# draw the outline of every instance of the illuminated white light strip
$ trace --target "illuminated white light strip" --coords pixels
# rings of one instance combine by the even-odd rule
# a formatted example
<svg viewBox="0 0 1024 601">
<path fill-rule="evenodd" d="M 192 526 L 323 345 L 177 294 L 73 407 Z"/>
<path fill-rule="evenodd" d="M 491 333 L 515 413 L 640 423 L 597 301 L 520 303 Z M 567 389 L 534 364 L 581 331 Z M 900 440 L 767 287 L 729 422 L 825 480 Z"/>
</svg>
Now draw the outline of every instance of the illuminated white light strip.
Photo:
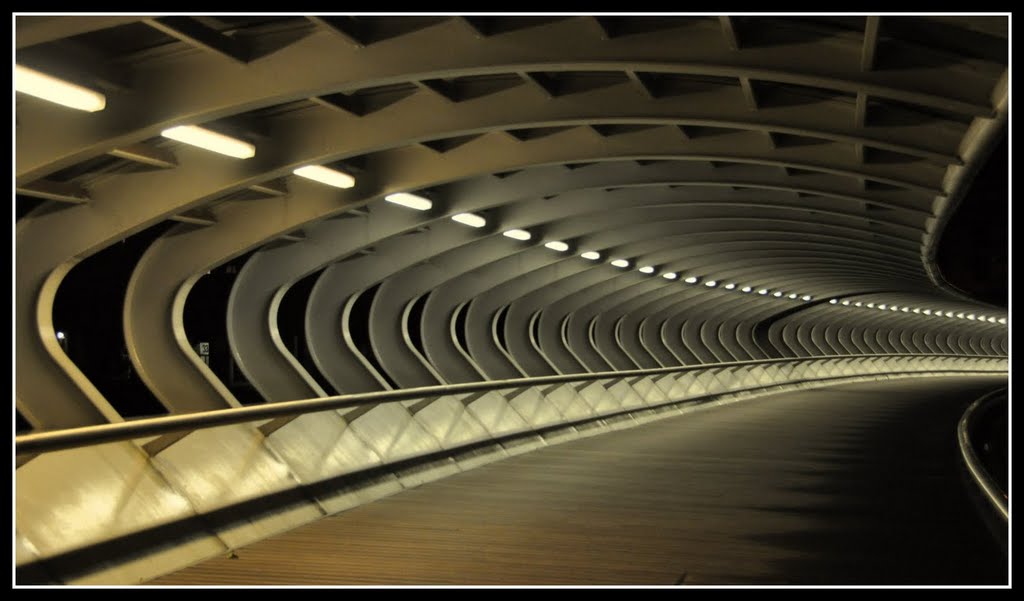
<svg viewBox="0 0 1024 601">
<path fill-rule="evenodd" d="M 646 274 L 650 274 L 654 273 L 654 267 L 650 266 L 639 267 L 639 271 Z"/>
<path fill-rule="evenodd" d="M 777 291 L 773 293 L 773 296 L 777 298 L 781 298 L 783 295 L 784 294 L 780 291 Z"/>
<path fill-rule="evenodd" d="M 706 287 L 710 287 L 712 288 L 717 286 L 718 282 L 713 280 L 710 280 L 704 283 Z"/>
<path fill-rule="evenodd" d="M 503 235 L 510 238 L 522 241 L 525 241 L 531 239 L 531 234 L 527 231 L 519 229 L 513 229 L 503 232 Z"/>
<path fill-rule="evenodd" d="M 922 311 L 926 315 L 931 315 L 932 313 L 932 311 L 930 309 L 926 309 Z"/>
<path fill-rule="evenodd" d="M 790 299 L 797 299 L 799 295 L 796 293 L 792 293 L 788 295 L 789 300 Z"/>
<path fill-rule="evenodd" d="M 864 304 L 860 301 L 857 301 L 853 304 L 857 307 L 862 307 L 863 305 Z"/>
<path fill-rule="evenodd" d="M 57 78 L 21 65 L 15 65 L 15 89 L 20 92 L 67 107 L 88 112 L 96 112 L 105 109 L 105 95 L 89 89 Z"/>
<path fill-rule="evenodd" d="M 255 148 L 252 144 L 227 136 L 196 126 L 177 126 L 162 131 L 161 136 L 235 158 L 245 159 L 255 156 Z M 295 170 L 295 173 L 313 179 L 317 178 L 299 173 L 303 169 L 326 169 L 321 167 L 305 167 Z"/>
<path fill-rule="evenodd" d="M 729 283 L 725 285 L 724 288 L 728 290 L 732 290 L 736 288 L 736 284 L 732 283 Z"/>
<path fill-rule="evenodd" d="M 870 302 L 866 304 L 867 308 L 875 308 L 875 306 L 873 302 Z"/>
<path fill-rule="evenodd" d="M 965 318 L 965 317 L 964 313 L 960 312 L 962 313 L 957 313 L 956 317 L 961 319 Z"/>
<path fill-rule="evenodd" d="M 850 306 L 851 304 L 852 303 L 848 300 L 843 300 L 842 303 L 845 306 Z"/>
<path fill-rule="evenodd" d="M 999 323 L 1004 325 L 1007 324 L 1007 319 L 1005 318 L 999 318 L 998 321 Z"/>
<path fill-rule="evenodd" d="M 814 298 L 812 296 L 808 295 L 804 295 L 802 298 L 803 301 L 810 301 Z"/>
<path fill-rule="evenodd" d="M 473 213 L 459 213 L 451 217 L 452 220 L 465 225 L 476 228 L 480 228 L 486 225 L 486 220 L 482 217 Z"/>
<path fill-rule="evenodd" d="M 683 281 L 689 284 L 695 284 L 698 282 L 698 278 L 694 276 L 690 276 L 688 277 Z"/>
<path fill-rule="evenodd" d="M 616 259 L 611 261 L 611 265 L 621 268 L 625 268 L 629 266 L 629 261 L 622 259 Z"/>
<path fill-rule="evenodd" d="M 972 320 L 976 320 L 976 318 L 975 314 L 968 314 L 967 317 L 967 319 Z"/>
<path fill-rule="evenodd" d="M 568 250 L 569 246 L 565 242 L 559 241 L 553 241 L 547 242 L 544 246 L 547 248 L 560 252 L 564 252 Z"/>
<path fill-rule="evenodd" d="M 585 259 L 590 260 L 597 260 L 601 258 L 601 256 L 598 252 L 592 251 L 585 251 L 580 256 Z"/>
<path fill-rule="evenodd" d="M 914 308 L 913 311 L 915 314 L 919 314 L 921 313 L 921 309 L 919 308 Z"/>
<path fill-rule="evenodd" d="M 746 286 L 742 288 L 741 291 L 745 293 L 749 293 L 753 291 L 752 287 L 748 286 Z"/>
<path fill-rule="evenodd" d="M 675 280 L 678 276 L 676 273 L 672 272 L 667 272 L 663 274 L 662 273 L 662 277 L 669 280 Z"/>
<path fill-rule="evenodd" d="M 385 196 L 385 201 L 396 204 L 412 209 L 420 211 L 428 210 L 432 208 L 432 203 L 430 200 L 414 194 L 404 192 L 392 194 Z"/>
<path fill-rule="evenodd" d="M 759 295 L 767 295 L 769 294 L 769 290 L 765 289 L 761 289 L 757 291 Z"/>
<path fill-rule="evenodd" d="M 836 299 L 830 299 L 829 303 L 835 305 L 833 304 L 837 304 L 840 302 Z"/>
<path fill-rule="evenodd" d="M 893 305 L 889 307 L 890 311 L 898 311 L 899 309 L 897 306 Z"/>
<path fill-rule="evenodd" d="M 887 309 L 887 308 L 886 304 L 879 304 L 877 308 L 881 310 L 883 310 Z"/>
<path fill-rule="evenodd" d="M 901 312 L 905 312 L 905 313 L 910 311 L 911 310 L 907 307 L 903 307 L 899 309 Z"/>
</svg>

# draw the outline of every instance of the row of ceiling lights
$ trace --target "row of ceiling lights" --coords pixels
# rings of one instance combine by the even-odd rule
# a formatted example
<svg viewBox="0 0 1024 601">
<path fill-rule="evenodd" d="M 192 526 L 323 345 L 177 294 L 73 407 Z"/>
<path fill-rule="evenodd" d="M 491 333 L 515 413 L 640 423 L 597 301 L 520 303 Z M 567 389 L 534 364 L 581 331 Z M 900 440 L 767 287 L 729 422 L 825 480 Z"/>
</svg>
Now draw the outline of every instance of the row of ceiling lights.
<svg viewBox="0 0 1024 601">
<path fill-rule="evenodd" d="M 884 311 L 889 311 L 920 314 L 931 316 L 965 319 L 975 321 L 985 321 L 991 323 L 1007 324 L 1007 318 L 998 318 L 991 316 L 977 315 L 973 313 L 969 313 L 937 310 L 925 309 L 871 302 L 843 300 L 833 299 L 828 300 L 831 305 L 840 304 L 844 306 L 852 306 L 860 308 L 876 309 Z"/>
<path fill-rule="evenodd" d="M 15 87 L 17 91 L 78 110 L 96 112 L 105 109 L 106 100 L 103 94 L 21 65 L 15 65 Z M 255 156 L 255 145 L 198 126 L 188 125 L 165 129 L 160 133 L 164 137 L 239 159 L 247 159 Z M 899 312 L 929 315 L 1006 324 L 1008 319 L 946 311 L 914 308 L 868 302 L 830 299 L 829 303 Z M 331 186 L 346 189 L 355 186 L 355 178 L 346 173 L 318 165 L 308 165 L 294 169 L 293 174 Z M 431 200 L 409 193 L 397 193 L 386 196 L 384 200 L 421 211 L 432 208 Z M 454 221 L 476 228 L 486 225 L 486 219 L 473 213 L 460 213 L 451 217 Z M 813 297 L 761 288 L 756 292 L 760 295 L 811 301 Z M 502 233 L 508 237 L 523 241 L 531 239 L 530 233 L 520 229 L 513 229 Z M 560 241 L 552 241 L 545 244 L 547 248 L 561 252 L 568 251 L 568 245 Z M 600 253 L 588 250 L 580 256 L 591 261 L 601 259 Z M 631 264 L 626 259 L 614 259 L 610 264 L 623 269 Z M 651 266 L 642 266 L 639 271 L 646 274 L 654 274 L 655 268 Z M 696 276 L 690 276 L 682 280 L 689 284 L 696 284 L 701 280 Z M 703 285 L 712 289 L 720 284 L 714 280 L 706 280 Z M 676 280 L 679 274 L 667 272 L 661 276 L 669 280 Z M 722 286 L 727 290 L 737 289 L 737 284 L 729 283 Z M 745 286 L 738 290 L 745 293 L 753 292 L 753 287 Z"/>
</svg>

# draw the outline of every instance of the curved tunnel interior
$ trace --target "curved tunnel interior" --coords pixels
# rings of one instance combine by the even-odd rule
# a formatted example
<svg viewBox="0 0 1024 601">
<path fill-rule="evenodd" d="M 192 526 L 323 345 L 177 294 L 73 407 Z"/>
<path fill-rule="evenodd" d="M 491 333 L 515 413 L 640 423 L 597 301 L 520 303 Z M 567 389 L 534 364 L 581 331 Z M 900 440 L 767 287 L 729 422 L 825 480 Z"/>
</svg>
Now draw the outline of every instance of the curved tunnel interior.
<svg viewBox="0 0 1024 601">
<path fill-rule="evenodd" d="M 702 391 L 710 394 L 748 380 L 796 377 L 787 365 L 815 365 L 800 378 L 879 373 L 912 363 L 920 371 L 1004 365 L 1009 353 L 1008 238 L 1002 203 L 1008 201 L 1008 16 L 310 16 L 18 16 L 15 20 L 15 416 L 19 435 L 342 395 L 542 376 L 679 369 L 696 376 L 638 374 L 616 379 L 342 408 L 315 426 L 304 415 L 246 427 L 271 446 L 296 432 L 338 450 L 314 478 L 494 437 Z M 174 504 L 185 498 L 201 512 L 230 503 L 189 480 L 184 462 L 230 444 L 223 438 L 186 432 L 135 443 L 148 463 L 173 465 Z M 259 450 L 269 488 L 314 477 L 294 444 Z M 25 557 L 47 558 L 47 536 L 26 525 Z M 43 456 L 18 465 L 27 491 L 43 472 Z"/>
</svg>

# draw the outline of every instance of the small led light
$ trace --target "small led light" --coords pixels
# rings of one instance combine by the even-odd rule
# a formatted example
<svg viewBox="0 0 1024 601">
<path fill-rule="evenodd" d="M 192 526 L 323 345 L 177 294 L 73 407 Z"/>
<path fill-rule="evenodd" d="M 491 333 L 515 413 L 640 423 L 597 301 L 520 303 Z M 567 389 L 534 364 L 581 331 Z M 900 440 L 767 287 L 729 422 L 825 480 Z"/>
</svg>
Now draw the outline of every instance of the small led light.
<svg viewBox="0 0 1024 601">
<path fill-rule="evenodd" d="M 804 295 L 802 298 L 803 301 L 810 301 L 814 298 L 809 295 Z"/>
<path fill-rule="evenodd" d="M 724 286 L 724 288 L 728 290 L 732 290 L 736 288 L 736 285 L 733 283 L 729 283 Z"/>
<path fill-rule="evenodd" d="M 926 309 L 922 312 L 926 315 L 931 315 L 932 313 L 933 312 L 929 309 Z"/>
<path fill-rule="evenodd" d="M 788 295 L 789 300 L 790 299 L 794 299 L 793 300 L 797 299 L 799 295 L 796 293 L 792 293 Z"/>
<path fill-rule="evenodd" d="M 255 146 L 249 143 L 196 126 L 177 126 L 162 131 L 161 136 L 236 158 L 243 159 L 252 158 L 255 154 Z M 327 171 L 331 170 L 317 166 L 297 168 L 293 173 L 315 179 L 312 175 L 305 175 L 299 171 L 305 169 L 315 170 L 320 169 Z"/>
<path fill-rule="evenodd" d="M 767 295 L 769 294 L 769 290 L 765 289 L 761 289 L 757 291 L 759 295 Z"/>
<path fill-rule="evenodd" d="M 428 210 L 432 208 L 432 203 L 430 200 L 417 195 L 402 192 L 385 196 L 385 201 L 400 205 L 412 209 L 422 211 Z"/>
<path fill-rule="evenodd" d="M 845 306 L 850 306 L 851 304 L 852 303 L 848 300 L 843 300 L 841 304 Z"/>
<path fill-rule="evenodd" d="M 96 112 L 104 109 L 106 99 L 104 95 L 94 91 L 29 68 L 21 65 L 15 64 L 15 87 L 16 91 L 31 95 L 60 105 L 88 112 Z"/>
<path fill-rule="evenodd" d="M 525 241 L 531 239 L 531 234 L 527 231 L 519 229 L 513 229 L 503 232 L 503 235 L 510 238 L 522 241 Z"/>
<path fill-rule="evenodd" d="M 698 282 L 698 278 L 694 276 L 690 276 L 686 278 L 683 281 L 689 284 L 695 284 Z"/>
<path fill-rule="evenodd" d="M 621 268 L 625 268 L 629 266 L 629 261 L 622 259 L 616 259 L 611 261 L 611 265 Z"/>
<path fill-rule="evenodd" d="M 919 308 L 914 308 L 913 311 L 915 314 L 919 314 L 921 313 L 921 309 Z"/>
<path fill-rule="evenodd" d="M 711 288 L 715 287 L 718 285 L 718 281 L 710 280 L 704 283 L 704 285 Z"/>
<path fill-rule="evenodd" d="M 63 340 L 66 338 L 65 334 L 61 331 L 57 331 L 56 334 L 56 338 L 59 340 Z"/>
<path fill-rule="evenodd" d="M 486 220 L 481 216 L 471 213 L 459 213 L 451 217 L 452 220 L 465 225 L 476 228 L 480 228 L 486 225 Z"/>
<path fill-rule="evenodd" d="M 779 298 L 783 296 L 783 294 L 781 291 L 777 291 L 773 293 L 773 295 L 774 297 Z"/>
<path fill-rule="evenodd" d="M 962 313 L 957 313 L 956 317 L 962 319 L 966 318 L 965 317 L 964 313 L 960 312 Z"/>
<path fill-rule="evenodd" d="M 868 308 L 875 308 L 875 306 L 873 302 L 870 302 L 866 304 L 867 309 Z"/>
<path fill-rule="evenodd" d="M 998 321 L 999 323 L 1004 325 L 1007 324 L 1007 319 L 1005 318 L 999 318 Z"/>
<path fill-rule="evenodd" d="M 650 266 L 643 266 L 645 267 L 640 267 L 639 270 L 641 273 L 650 274 L 654 273 L 654 267 Z"/>
<path fill-rule="evenodd" d="M 676 273 L 672 272 L 667 272 L 663 274 L 662 273 L 662 277 L 669 280 L 674 280 L 678 277 Z"/>
<path fill-rule="evenodd" d="M 829 303 L 834 305 L 839 303 L 840 302 L 836 299 L 830 299 Z"/>
<path fill-rule="evenodd" d="M 994 317 L 989 317 L 988 320 L 991 323 L 996 323 L 997 321 L 998 320 Z"/>
<path fill-rule="evenodd" d="M 864 304 L 860 301 L 857 301 L 853 304 L 857 307 L 862 307 L 863 305 Z"/>
<path fill-rule="evenodd" d="M 601 258 L 601 256 L 598 252 L 592 251 L 588 251 L 581 253 L 581 257 L 588 260 L 597 260 Z"/>
<path fill-rule="evenodd" d="M 887 305 L 885 304 L 879 304 L 877 308 L 881 310 L 883 310 L 887 309 Z"/>
<path fill-rule="evenodd" d="M 899 311 L 906 313 L 910 311 L 911 310 L 907 307 L 903 307 L 899 309 L 901 310 Z"/>
<path fill-rule="evenodd" d="M 745 293 L 749 293 L 753 291 L 752 287 L 748 286 L 746 286 L 742 288 L 741 291 Z"/>
<path fill-rule="evenodd" d="M 569 246 L 565 242 L 559 241 L 553 241 L 547 242 L 544 246 L 547 248 L 560 252 L 564 252 L 568 250 Z"/>
<path fill-rule="evenodd" d="M 972 320 L 976 320 L 976 318 L 975 314 L 968 314 L 967 317 L 967 319 Z"/>
</svg>

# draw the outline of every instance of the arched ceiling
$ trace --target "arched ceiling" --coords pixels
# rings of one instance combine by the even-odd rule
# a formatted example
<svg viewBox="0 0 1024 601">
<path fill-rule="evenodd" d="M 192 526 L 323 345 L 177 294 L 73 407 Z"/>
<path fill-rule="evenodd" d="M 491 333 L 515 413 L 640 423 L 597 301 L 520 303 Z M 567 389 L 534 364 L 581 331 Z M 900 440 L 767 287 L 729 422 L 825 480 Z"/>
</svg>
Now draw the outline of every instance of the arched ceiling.
<svg viewBox="0 0 1024 601">
<path fill-rule="evenodd" d="M 104 93 L 107 106 L 94 113 L 75 111 L 26 95 L 16 95 L 15 172 L 20 218 L 17 231 L 19 318 L 31 323 L 46 312 L 64 273 L 83 258 L 163 220 L 181 221 L 143 254 L 130 285 L 125 322 L 127 340 L 156 340 L 197 276 L 255 248 L 244 283 L 261 299 L 336 261 L 359 260 L 384 274 L 335 291 L 349 295 L 388 278 L 413 296 L 445 287 L 450 279 L 488 273 L 488 266 L 514 255 L 547 257 L 473 290 L 504 289 L 510 298 L 525 297 L 555 281 L 538 275 L 570 266 L 549 314 L 620 315 L 648 311 L 668 319 L 681 311 L 765 318 L 788 308 L 761 287 L 801 303 L 834 298 L 901 305 L 903 319 L 930 319 L 912 309 L 1006 315 L 945 287 L 933 264 L 936 235 L 987 147 L 1006 125 L 1008 33 L 1007 16 L 652 17 L 259 16 L 219 17 L 17 16 L 15 62 Z M 196 124 L 254 144 L 255 156 L 241 161 L 161 137 L 163 129 Z M 142 376 L 171 406 L 197 396 L 171 371 Z M 340 190 L 298 177 L 295 168 L 322 164 L 355 177 L 355 187 Z M 410 191 L 432 200 L 432 209 L 421 213 L 384 202 L 385 195 Z M 46 360 L 39 343 L 19 338 L 19 358 L 25 366 Z M 47 394 L 96 397 L 79 382 L 45 384 Z M 166 364 L 159 348 L 140 343 L 133 361 Z M 477 231 L 448 220 L 461 212 L 479 213 L 488 223 Z M 611 367 L 656 366 L 652 358 L 604 357 Z M 444 277 L 406 271 L 422 260 L 446 266 Z M 498 234 L 513 227 L 531 232 L 530 243 L 511 241 Z M 422 235 L 415 262 L 402 238 Z M 541 247 L 554 239 L 569 244 L 565 255 Z M 410 385 L 430 378 L 398 370 Z M 615 257 L 629 261 L 622 271 L 605 264 Z M 591 263 L 578 255 L 597 250 L 602 259 Z M 242 332 L 243 308 L 229 317 Z"/>
</svg>

